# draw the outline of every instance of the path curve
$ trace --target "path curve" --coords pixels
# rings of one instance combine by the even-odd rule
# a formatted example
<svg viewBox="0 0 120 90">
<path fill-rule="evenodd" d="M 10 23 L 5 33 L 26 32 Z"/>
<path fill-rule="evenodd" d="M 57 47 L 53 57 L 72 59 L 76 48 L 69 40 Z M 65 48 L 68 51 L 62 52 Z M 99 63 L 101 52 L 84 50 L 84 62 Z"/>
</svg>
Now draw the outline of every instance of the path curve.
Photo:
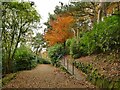
<svg viewBox="0 0 120 90">
<path fill-rule="evenodd" d="M 53 65 L 48 65 L 42 64 L 40 65 L 39 65 L 35 68 L 32 70 L 22 71 L 18 74 L 17 74 L 16 78 L 12 80 L 5 86 L 3 87 L 6 88 L 93 88 L 95 87 L 86 81 L 81 81 L 77 80 L 68 74 L 64 72 L 63 72 L 58 68 L 51 66 Z"/>
</svg>

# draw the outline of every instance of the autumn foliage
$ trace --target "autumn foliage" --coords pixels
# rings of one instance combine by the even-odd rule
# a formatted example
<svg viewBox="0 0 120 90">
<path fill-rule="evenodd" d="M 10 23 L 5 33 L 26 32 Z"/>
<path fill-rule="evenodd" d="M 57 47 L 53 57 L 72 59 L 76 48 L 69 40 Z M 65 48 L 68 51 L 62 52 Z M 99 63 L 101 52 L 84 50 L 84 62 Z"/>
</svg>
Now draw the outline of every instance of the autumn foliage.
<svg viewBox="0 0 120 90">
<path fill-rule="evenodd" d="M 49 46 L 51 46 L 57 43 L 62 43 L 66 41 L 66 39 L 71 38 L 73 35 L 73 31 L 71 31 L 70 26 L 71 28 L 73 21 L 74 23 L 74 20 L 72 16 L 59 16 L 61 15 L 57 16 L 56 20 L 51 20 L 49 23 L 52 28 L 53 29 L 49 29 L 45 34 L 44 37 L 47 42 L 48 42 Z"/>
</svg>

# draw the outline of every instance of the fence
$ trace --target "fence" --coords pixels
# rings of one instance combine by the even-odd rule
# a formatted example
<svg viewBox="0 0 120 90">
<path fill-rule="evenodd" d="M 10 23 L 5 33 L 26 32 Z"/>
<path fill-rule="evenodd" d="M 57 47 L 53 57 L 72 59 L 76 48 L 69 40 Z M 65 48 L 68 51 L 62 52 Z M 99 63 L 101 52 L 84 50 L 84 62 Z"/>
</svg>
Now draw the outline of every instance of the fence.
<svg viewBox="0 0 120 90">
<path fill-rule="evenodd" d="M 74 60 L 73 58 L 73 60 L 69 59 L 67 59 L 64 57 L 65 58 L 61 60 L 60 63 L 70 74 L 74 75 L 75 71 L 74 73 L 75 70 L 74 69 L 74 62 L 73 64 Z"/>
<path fill-rule="evenodd" d="M 81 71 L 76 68 L 75 67 L 74 65 L 75 59 L 70 58 L 72 59 L 67 59 L 64 57 L 60 62 L 60 63 L 70 74 L 74 76 L 74 78 L 76 78 L 78 80 L 83 80 L 81 81 L 86 80 L 86 75 Z"/>
</svg>

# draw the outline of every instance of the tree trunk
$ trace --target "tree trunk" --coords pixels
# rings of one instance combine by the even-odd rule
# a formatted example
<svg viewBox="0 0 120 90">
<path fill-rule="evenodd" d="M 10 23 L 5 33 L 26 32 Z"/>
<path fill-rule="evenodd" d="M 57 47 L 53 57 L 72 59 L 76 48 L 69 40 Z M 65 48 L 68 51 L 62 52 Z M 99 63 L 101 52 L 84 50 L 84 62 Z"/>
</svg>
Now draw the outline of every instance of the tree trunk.
<svg viewBox="0 0 120 90">
<path fill-rule="evenodd" d="M 120 2 L 117 2 L 118 13 L 120 10 L 120 3 L 119 5 Z"/>
<path fill-rule="evenodd" d="M 16 46 L 15 44 L 15 48 L 12 55 L 11 59 L 13 59 L 16 51 L 17 49 L 18 43 L 20 42 L 21 32 L 22 31 L 20 31 L 17 41 Z"/>
<path fill-rule="evenodd" d="M 77 27 L 77 35 L 76 37 L 77 41 L 77 45 L 79 41 L 79 29 Z"/>
<path fill-rule="evenodd" d="M 102 14 L 104 10 L 103 11 L 104 6 L 104 2 L 101 1 L 99 5 L 98 13 L 98 17 L 97 22 L 99 23 L 102 19 Z"/>
<path fill-rule="evenodd" d="M 27 22 L 26 22 L 20 27 L 20 31 L 17 39 L 17 44 L 16 42 L 15 48 L 12 55 L 11 59 L 13 60 L 15 53 L 17 49 L 18 43 L 20 42 L 20 38 L 23 32 L 22 31 L 22 27 L 26 25 Z M 29 27 L 25 29 L 27 30 L 23 31 L 26 32 L 27 31 Z M 22 21 L 21 22 L 22 24 Z"/>
<path fill-rule="evenodd" d="M 101 13 L 103 12 L 101 10 L 102 6 L 101 8 L 102 4 L 101 2 L 99 5 L 98 15 L 97 22 L 99 23 L 101 19 Z"/>
</svg>

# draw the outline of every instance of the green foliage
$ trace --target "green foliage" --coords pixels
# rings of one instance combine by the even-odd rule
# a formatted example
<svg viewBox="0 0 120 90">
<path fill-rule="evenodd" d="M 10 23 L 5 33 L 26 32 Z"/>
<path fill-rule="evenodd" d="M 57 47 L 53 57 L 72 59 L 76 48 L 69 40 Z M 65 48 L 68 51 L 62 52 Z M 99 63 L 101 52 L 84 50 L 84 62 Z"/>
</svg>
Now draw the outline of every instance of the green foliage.
<svg viewBox="0 0 120 90">
<path fill-rule="evenodd" d="M 17 73 L 12 73 L 7 75 L 3 78 L 1 80 L 0 78 L 0 83 L 1 81 L 3 85 L 9 84 L 7 83 L 9 82 L 15 77 Z"/>
<path fill-rule="evenodd" d="M 16 52 L 15 57 L 15 65 L 14 69 L 15 67 L 17 71 L 21 70 L 25 70 L 34 68 L 37 64 L 37 60 L 36 57 L 28 47 L 22 46 L 19 48 L 18 49 Z"/>
<path fill-rule="evenodd" d="M 64 48 L 62 44 L 55 44 L 55 45 L 49 48 L 48 51 L 48 55 L 51 59 L 51 61 L 53 65 L 56 64 L 57 64 L 57 63 L 61 57 L 65 54 L 65 52 Z"/>
<path fill-rule="evenodd" d="M 11 67 L 13 63 L 12 64 L 18 45 L 18 44 L 22 42 L 23 44 L 23 41 L 26 41 L 29 32 L 34 29 L 38 28 L 40 20 L 40 16 L 32 5 L 31 3 L 27 2 L 21 2 L 15 1 L 17 2 L 3 2 L 0 8 L 2 11 L 1 19 L 3 23 L 2 24 L 2 42 L 3 60 L 2 58 L 4 66 L 2 67 L 4 68 L 3 71 L 4 73 L 8 73 L 12 72 Z"/>
<path fill-rule="evenodd" d="M 90 54 L 97 50 L 98 49 L 95 44 L 96 41 L 94 39 L 94 33 L 91 32 L 93 31 L 85 33 L 81 39 L 80 40 L 81 46 L 80 47 L 83 52 L 82 53 L 86 54 Z"/>
<path fill-rule="evenodd" d="M 68 39 L 66 42 L 66 45 L 70 55 L 72 55 L 73 58 L 78 58 L 82 55 L 83 55 L 84 52 L 79 41 L 77 39 L 73 38 L 72 39 Z"/>
<path fill-rule="evenodd" d="M 44 59 L 39 57 L 37 57 L 37 62 L 40 64 L 50 64 L 50 61 Z"/>
<path fill-rule="evenodd" d="M 96 26 L 98 27 L 94 26 L 94 29 L 92 29 L 97 31 L 95 32 L 94 36 L 97 32 L 98 34 L 96 39 L 97 43 L 96 43 L 98 47 L 100 47 L 102 51 L 106 51 L 112 49 L 113 45 L 115 49 L 116 48 L 117 48 L 119 44 L 120 46 L 120 25 L 119 27 L 120 23 L 120 17 L 118 16 L 111 16 L 107 18 L 104 20 L 105 21 L 100 23 Z"/>
<path fill-rule="evenodd" d="M 69 54 L 73 56 L 73 58 L 79 58 L 81 56 L 88 55 L 90 54 L 103 52 L 107 51 L 111 51 L 113 49 L 118 49 L 120 44 L 120 17 L 118 16 L 110 16 L 106 18 L 105 17 L 104 21 L 102 21 L 97 24 L 95 24 L 92 30 L 85 33 L 83 33 L 82 37 L 78 40 L 74 38 L 73 39 L 69 39 L 66 41 L 66 45 L 68 48 Z"/>
<path fill-rule="evenodd" d="M 41 33 L 37 33 L 35 37 L 33 37 L 32 42 L 32 46 L 36 54 L 40 54 L 38 53 L 43 49 L 41 48 L 45 47 L 43 36 Z"/>
</svg>

